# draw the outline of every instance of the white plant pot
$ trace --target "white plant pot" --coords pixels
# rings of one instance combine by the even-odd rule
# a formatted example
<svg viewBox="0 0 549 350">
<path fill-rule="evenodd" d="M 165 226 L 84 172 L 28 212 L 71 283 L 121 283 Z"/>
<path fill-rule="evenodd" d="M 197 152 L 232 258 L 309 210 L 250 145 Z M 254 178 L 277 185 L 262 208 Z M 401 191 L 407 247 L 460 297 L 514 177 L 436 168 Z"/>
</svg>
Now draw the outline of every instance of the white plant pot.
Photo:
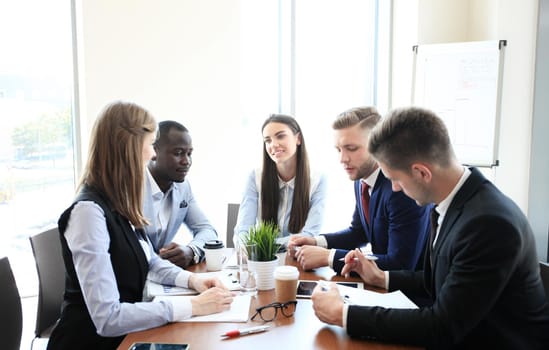
<svg viewBox="0 0 549 350">
<path fill-rule="evenodd" d="M 274 273 L 275 268 L 278 266 L 278 256 L 275 260 L 269 261 L 256 261 L 248 260 L 248 266 L 249 270 L 256 272 L 257 278 L 257 286 L 258 290 L 267 290 L 274 289 L 275 286 Z"/>
</svg>

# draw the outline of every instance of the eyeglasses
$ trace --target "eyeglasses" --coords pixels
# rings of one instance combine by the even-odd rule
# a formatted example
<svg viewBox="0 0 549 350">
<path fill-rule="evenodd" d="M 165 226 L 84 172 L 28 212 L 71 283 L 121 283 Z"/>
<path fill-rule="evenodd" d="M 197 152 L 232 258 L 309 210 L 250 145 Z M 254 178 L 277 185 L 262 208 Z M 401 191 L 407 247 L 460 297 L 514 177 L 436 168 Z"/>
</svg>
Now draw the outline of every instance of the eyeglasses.
<svg viewBox="0 0 549 350">
<path fill-rule="evenodd" d="M 259 315 L 262 320 L 266 322 L 272 321 L 276 318 L 278 309 L 280 309 L 282 313 L 285 317 L 291 317 L 294 313 L 297 305 L 297 301 L 288 301 L 290 302 L 282 303 L 276 302 L 263 306 L 256 308 L 256 313 L 252 316 L 251 320 L 252 320 Z"/>
</svg>

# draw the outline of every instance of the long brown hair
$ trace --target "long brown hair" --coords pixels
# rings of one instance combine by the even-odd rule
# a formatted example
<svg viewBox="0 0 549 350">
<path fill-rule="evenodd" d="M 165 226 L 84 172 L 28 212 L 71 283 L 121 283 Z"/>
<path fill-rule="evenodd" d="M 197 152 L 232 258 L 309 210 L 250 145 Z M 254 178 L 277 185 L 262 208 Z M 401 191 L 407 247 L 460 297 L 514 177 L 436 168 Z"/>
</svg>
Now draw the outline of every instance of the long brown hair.
<svg viewBox="0 0 549 350">
<path fill-rule="evenodd" d="M 80 182 L 79 187 L 86 185 L 101 193 L 108 200 L 114 209 L 125 217 L 136 227 L 141 227 L 148 224 L 142 212 L 144 179 L 144 164 L 142 155 L 145 136 L 155 131 L 157 123 L 149 112 L 136 104 L 124 102 L 115 102 L 106 106 L 97 119 L 94 125 L 90 141 L 88 160 Z"/>
<path fill-rule="evenodd" d="M 292 233 L 299 233 L 304 226 L 308 215 L 310 204 L 310 171 L 308 155 L 306 150 L 304 137 L 300 127 L 295 119 L 291 116 L 279 114 L 273 114 L 266 119 L 261 129 L 262 130 L 270 123 L 281 123 L 287 125 L 292 131 L 294 135 L 300 134 L 301 140 L 301 144 L 297 146 L 296 153 L 296 172 L 292 205 L 288 229 Z M 261 215 L 263 221 L 277 223 L 278 221 L 278 210 L 280 198 L 278 176 L 276 165 L 270 157 L 264 146 L 263 149 L 263 166 L 261 180 Z"/>
</svg>

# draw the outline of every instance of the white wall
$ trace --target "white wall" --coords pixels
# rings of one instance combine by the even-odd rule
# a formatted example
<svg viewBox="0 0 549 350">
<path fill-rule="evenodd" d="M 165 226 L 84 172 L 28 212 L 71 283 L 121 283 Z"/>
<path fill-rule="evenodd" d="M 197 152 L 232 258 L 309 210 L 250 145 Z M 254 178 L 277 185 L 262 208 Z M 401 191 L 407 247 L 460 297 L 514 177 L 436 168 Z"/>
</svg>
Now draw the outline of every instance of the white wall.
<svg viewBox="0 0 549 350">
<path fill-rule="evenodd" d="M 529 210 L 528 205 L 529 180 L 535 56 L 538 4 L 536 0 L 515 1 L 511 0 L 421 0 L 413 1 L 395 0 L 395 14 L 403 14 L 395 18 L 394 31 L 395 53 L 409 52 L 407 54 L 395 55 L 393 61 L 393 107 L 409 105 L 413 57 L 411 49 L 412 45 L 462 41 L 507 40 L 504 65 L 499 146 L 499 154 L 500 166 L 489 172 L 489 176 L 501 190 L 513 199 L 526 214 Z M 535 232 L 538 245 L 545 244 L 547 232 Z M 411 7 L 417 5 L 417 12 Z M 408 25 L 403 24 L 408 20 Z"/>
<path fill-rule="evenodd" d="M 537 39 L 534 106 L 532 130 L 532 141 L 529 204 L 529 218 L 533 228 L 537 235 L 538 251 L 542 260 L 549 261 L 549 256 L 546 252 L 549 248 L 547 232 L 549 221 L 548 211 L 549 207 L 549 158 L 547 154 L 549 143 L 547 136 L 547 130 L 549 130 L 549 101 L 547 97 L 549 89 L 549 0 L 540 0 L 539 5 L 539 15 Z"/>
<path fill-rule="evenodd" d="M 194 164 L 188 179 L 192 182 L 193 173 L 205 177 L 212 186 L 194 189 L 214 205 L 212 220 L 223 234 L 225 222 L 225 203 L 239 200 L 240 179 L 234 177 L 235 165 L 241 164 L 236 150 L 246 144 L 227 116 L 240 116 L 240 0 L 164 0 L 160 1 L 130 0 L 109 1 L 105 0 L 88 1 L 76 0 L 79 8 L 80 71 L 83 127 L 82 136 L 84 147 L 95 116 L 106 103 L 117 99 L 134 100 L 147 108 L 159 119 L 178 119 L 190 129 L 196 151 Z M 527 213 L 528 202 L 535 50 L 538 0 L 394 0 L 392 82 L 391 107 L 410 105 L 413 45 L 459 41 L 494 40 L 507 39 L 503 87 L 499 157 L 501 165 L 487 175 Z M 204 153 L 205 145 L 213 142 L 221 145 L 216 153 Z"/>
<path fill-rule="evenodd" d="M 98 112 L 109 102 L 120 99 L 136 102 L 149 110 L 159 120 L 172 119 L 180 121 L 190 130 L 195 150 L 193 165 L 189 174 L 189 181 L 193 184 L 193 176 L 199 176 L 210 185 L 205 188 L 192 187 L 203 201 L 209 201 L 208 206 L 213 207 L 211 217 L 221 236 L 225 234 L 226 202 L 238 200 L 240 180 L 231 179 L 235 159 L 239 156 L 235 145 L 238 141 L 231 120 L 240 115 L 239 75 L 240 53 L 240 0 L 169 0 L 153 1 L 121 0 L 113 1 L 107 0 L 85 1 L 79 0 L 77 4 L 79 9 L 80 72 L 82 135 L 86 140 L 83 145 L 86 153 L 88 135 Z M 206 153 L 206 145 L 214 142 L 220 146 L 213 153 Z"/>
</svg>

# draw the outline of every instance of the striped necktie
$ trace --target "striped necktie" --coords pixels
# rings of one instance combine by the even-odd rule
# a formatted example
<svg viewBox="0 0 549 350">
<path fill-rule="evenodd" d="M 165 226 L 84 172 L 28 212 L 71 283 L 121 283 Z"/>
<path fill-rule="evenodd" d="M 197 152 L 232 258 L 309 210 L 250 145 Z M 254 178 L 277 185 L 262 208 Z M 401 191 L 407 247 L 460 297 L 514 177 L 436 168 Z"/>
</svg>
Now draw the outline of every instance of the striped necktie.
<svg viewBox="0 0 549 350">
<path fill-rule="evenodd" d="M 429 244 L 430 260 L 431 268 L 433 265 L 433 247 L 436 236 L 438 226 L 438 222 L 439 214 L 436 210 L 436 206 L 432 206 L 434 207 L 431 209 L 430 218 L 430 225 Z"/>
</svg>

